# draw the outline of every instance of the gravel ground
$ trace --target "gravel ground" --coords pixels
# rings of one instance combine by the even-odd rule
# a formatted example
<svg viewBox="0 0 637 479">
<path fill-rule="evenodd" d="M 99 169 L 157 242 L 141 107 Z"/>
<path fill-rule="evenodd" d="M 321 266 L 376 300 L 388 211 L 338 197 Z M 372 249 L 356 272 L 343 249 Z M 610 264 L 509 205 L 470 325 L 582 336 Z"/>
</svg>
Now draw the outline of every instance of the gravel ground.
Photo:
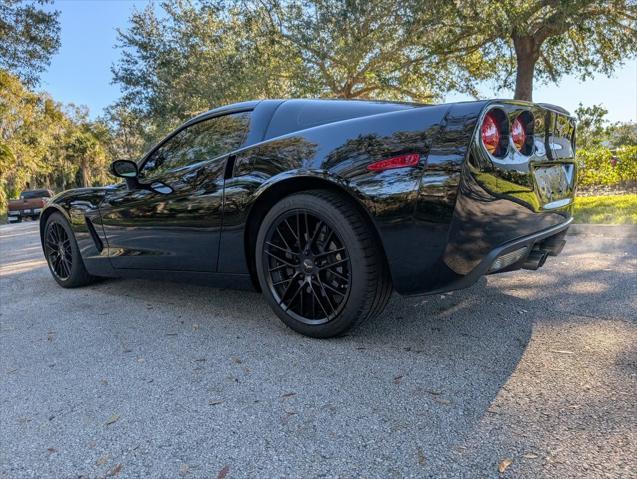
<svg viewBox="0 0 637 479">
<path fill-rule="evenodd" d="M 159 477 L 213 478 L 336 477 L 528 478 L 637 477 L 637 239 L 587 235 L 571 237 L 563 254 L 536 272 L 516 272 L 484 278 L 468 290 L 430 297 L 402 298 L 395 295 L 382 316 L 338 340 L 313 340 L 293 333 L 279 322 L 259 294 L 139 280 L 109 280 L 83 289 L 63 290 L 51 279 L 40 250 L 36 223 L 0 227 L 0 478 Z"/>
</svg>

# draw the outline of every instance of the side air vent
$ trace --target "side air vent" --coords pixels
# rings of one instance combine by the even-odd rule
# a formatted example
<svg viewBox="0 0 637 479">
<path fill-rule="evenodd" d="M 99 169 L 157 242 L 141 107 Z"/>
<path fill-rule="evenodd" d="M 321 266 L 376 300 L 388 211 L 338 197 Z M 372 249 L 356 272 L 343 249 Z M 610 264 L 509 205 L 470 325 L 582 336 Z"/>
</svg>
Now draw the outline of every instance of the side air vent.
<svg viewBox="0 0 637 479">
<path fill-rule="evenodd" d="M 101 253 L 103 249 L 103 244 L 97 233 L 93 224 L 91 220 L 87 217 L 85 217 L 85 221 L 87 226 L 87 228 L 94 242 L 97 251 Z"/>
</svg>

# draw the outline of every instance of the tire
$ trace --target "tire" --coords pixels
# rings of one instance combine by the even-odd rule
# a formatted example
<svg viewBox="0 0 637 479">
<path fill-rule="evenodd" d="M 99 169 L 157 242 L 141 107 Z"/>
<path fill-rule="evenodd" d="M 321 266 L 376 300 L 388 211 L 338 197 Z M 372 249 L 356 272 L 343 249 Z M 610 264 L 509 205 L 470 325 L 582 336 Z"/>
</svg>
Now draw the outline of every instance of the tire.
<svg viewBox="0 0 637 479">
<path fill-rule="evenodd" d="M 53 277 L 59 285 L 65 288 L 73 288 L 87 285 L 93 283 L 97 278 L 88 273 L 82 260 L 76 240 L 68 222 L 61 213 L 53 213 L 47 219 L 43 239 L 43 244 L 46 260 Z"/>
<path fill-rule="evenodd" d="M 293 330 L 310 337 L 325 338 L 341 335 L 364 320 L 374 317 L 384 310 L 392 291 L 391 282 L 383 254 L 371 226 L 347 197 L 328 190 L 313 190 L 287 196 L 272 207 L 265 217 L 258 232 L 255 255 L 258 280 L 266 300 L 282 321 Z"/>
</svg>

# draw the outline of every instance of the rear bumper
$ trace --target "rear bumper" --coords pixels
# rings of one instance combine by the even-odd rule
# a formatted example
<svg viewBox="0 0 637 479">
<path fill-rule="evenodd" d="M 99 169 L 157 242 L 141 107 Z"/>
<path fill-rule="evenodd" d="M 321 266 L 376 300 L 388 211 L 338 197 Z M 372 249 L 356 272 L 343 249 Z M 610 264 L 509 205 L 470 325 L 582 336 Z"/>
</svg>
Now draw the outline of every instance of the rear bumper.
<svg viewBox="0 0 637 479">
<path fill-rule="evenodd" d="M 8 211 L 8 221 L 15 220 L 21 218 L 25 218 L 36 217 L 40 215 L 42 211 L 42 208 L 33 208 L 35 209 L 20 210 L 16 210 Z"/>
<path fill-rule="evenodd" d="M 521 269 L 536 269 L 542 265 L 547 256 L 555 256 L 560 253 L 564 243 L 564 237 L 573 219 L 570 218 L 563 223 L 546 229 L 505 243 L 491 250 L 479 263 L 475 268 L 468 273 L 448 282 L 442 287 L 427 291 L 426 294 L 436 294 L 466 288 L 472 285 L 481 277 L 485 275 Z M 495 270 L 493 269 L 497 259 L 519 251 L 523 254 L 511 264 Z M 538 251 L 543 258 L 538 263 L 530 257 L 535 256 Z M 533 267 L 534 262 L 538 267 Z"/>
</svg>

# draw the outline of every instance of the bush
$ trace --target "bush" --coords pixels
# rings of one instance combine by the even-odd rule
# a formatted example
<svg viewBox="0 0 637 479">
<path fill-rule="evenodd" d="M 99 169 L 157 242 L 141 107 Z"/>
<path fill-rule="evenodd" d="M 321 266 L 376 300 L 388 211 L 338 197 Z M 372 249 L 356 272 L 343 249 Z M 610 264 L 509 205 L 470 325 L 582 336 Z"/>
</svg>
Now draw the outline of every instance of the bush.
<svg viewBox="0 0 637 479">
<path fill-rule="evenodd" d="M 578 184 L 583 187 L 596 186 L 605 186 L 626 185 L 637 182 L 637 146 L 626 146 L 613 151 L 607 148 L 599 147 L 577 151 L 576 158 L 579 170 L 578 175 Z"/>
</svg>

